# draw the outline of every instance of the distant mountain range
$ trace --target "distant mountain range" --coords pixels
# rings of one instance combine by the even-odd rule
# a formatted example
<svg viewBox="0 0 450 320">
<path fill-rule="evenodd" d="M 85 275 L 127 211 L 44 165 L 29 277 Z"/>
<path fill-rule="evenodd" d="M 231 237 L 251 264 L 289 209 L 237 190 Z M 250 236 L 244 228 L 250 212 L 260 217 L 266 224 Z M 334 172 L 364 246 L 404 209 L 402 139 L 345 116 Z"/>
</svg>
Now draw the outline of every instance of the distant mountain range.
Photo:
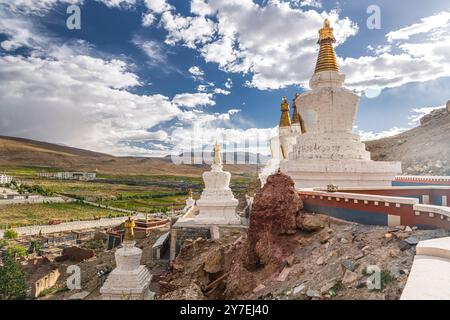
<svg viewBox="0 0 450 320">
<path fill-rule="evenodd" d="M 203 164 L 189 165 L 183 164 L 177 165 L 172 162 L 170 156 L 162 158 L 142 157 L 117 157 L 102 153 L 50 143 L 20 138 L 4 136 L 0 136 L 0 167 L 6 168 L 11 167 L 25 167 L 42 168 L 42 170 L 53 169 L 68 171 L 97 171 L 102 174 L 127 175 L 154 175 L 197 176 L 209 169 L 209 165 Z M 240 164 L 232 165 L 225 164 L 224 169 L 233 173 L 256 173 L 257 165 Z M 240 157 L 245 157 L 254 160 L 259 157 L 256 154 L 239 154 Z M 227 159 L 231 156 L 227 154 Z"/>
<path fill-rule="evenodd" d="M 12 137 L 0 136 L 0 168 L 17 167 L 30 167 L 46 169 L 55 169 L 67 171 L 97 171 L 102 174 L 125 175 L 153 175 L 198 176 L 203 172 L 210 169 L 208 164 L 195 164 L 191 165 L 183 164 L 177 165 L 172 162 L 170 156 L 162 158 L 128 157 L 117 157 L 110 155 L 51 143 Z M 373 160 L 384 161 L 402 161 L 404 174 L 432 175 L 450 175 L 450 113 L 445 109 L 439 109 L 424 117 L 420 126 L 395 136 L 366 142 L 367 149 L 371 152 Z M 257 170 L 267 162 L 268 156 L 249 153 L 228 153 L 222 155 L 223 159 L 244 159 L 251 163 L 258 163 L 258 165 L 248 164 L 225 165 L 224 169 L 233 173 L 249 173 L 256 174 Z M 181 154 L 181 158 L 194 160 L 194 154 L 189 155 Z"/>
</svg>

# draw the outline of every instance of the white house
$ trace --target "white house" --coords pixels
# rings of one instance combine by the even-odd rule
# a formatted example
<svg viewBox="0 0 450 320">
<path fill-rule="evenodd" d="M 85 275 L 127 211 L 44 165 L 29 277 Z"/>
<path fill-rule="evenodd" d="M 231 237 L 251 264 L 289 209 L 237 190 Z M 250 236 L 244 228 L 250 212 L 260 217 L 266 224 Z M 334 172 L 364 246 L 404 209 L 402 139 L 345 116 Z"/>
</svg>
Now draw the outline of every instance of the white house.
<svg viewBox="0 0 450 320">
<path fill-rule="evenodd" d="M 0 174 L 0 184 L 6 184 L 11 182 L 13 178 L 11 177 L 13 176 L 9 176 L 4 174 Z"/>
</svg>

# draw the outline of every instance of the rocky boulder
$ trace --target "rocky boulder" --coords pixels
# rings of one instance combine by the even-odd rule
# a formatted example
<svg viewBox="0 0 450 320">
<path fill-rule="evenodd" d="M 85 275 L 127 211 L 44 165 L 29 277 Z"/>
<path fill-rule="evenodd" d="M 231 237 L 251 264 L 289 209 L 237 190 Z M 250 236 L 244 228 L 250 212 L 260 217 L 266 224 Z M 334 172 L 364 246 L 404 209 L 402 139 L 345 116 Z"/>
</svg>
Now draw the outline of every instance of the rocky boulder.
<svg viewBox="0 0 450 320">
<path fill-rule="evenodd" d="M 296 221 L 297 225 L 298 228 L 303 230 L 312 232 L 317 231 L 324 228 L 326 225 L 326 221 L 324 217 L 317 215 L 308 214 L 306 215 L 300 215 L 298 216 Z"/>
<path fill-rule="evenodd" d="M 247 247 L 247 251 L 244 258 L 248 268 L 255 268 L 259 266 L 264 266 L 272 262 L 282 265 L 282 250 L 278 245 L 280 236 L 295 233 L 297 228 L 297 217 L 303 208 L 303 204 L 301 199 L 294 187 L 294 181 L 287 175 L 279 173 L 269 176 L 265 185 L 256 195 L 253 203 L 248 234 Z"/>
</svg>

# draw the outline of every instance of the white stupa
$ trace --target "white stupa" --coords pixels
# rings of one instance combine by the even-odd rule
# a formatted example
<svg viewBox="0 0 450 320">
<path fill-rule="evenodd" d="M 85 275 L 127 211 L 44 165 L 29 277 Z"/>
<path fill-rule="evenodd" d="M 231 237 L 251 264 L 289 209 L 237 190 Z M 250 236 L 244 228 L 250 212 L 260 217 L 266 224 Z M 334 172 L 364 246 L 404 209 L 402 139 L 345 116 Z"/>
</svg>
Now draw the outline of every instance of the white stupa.
<svg viewBox="0 0 450 320">
<path fill-rule="evenodd" d="M 221 146 L 216 143 L 214 147 L 214 154 L 213 163 L 210 171 L 202 173 L 205 186 L 200 198 L 196 202 L 199 212 L 193 219 L 194 224 L 217 225 L 230 225 L 241 224 L 241 219 L 236 213 L 236 208 L 238 204 L 238 200 L 234 196 L 229 186 L 231 177 L 231 173 L 223 171 L 220 147 Z"/>
<path fill-rule="evenodd" d="M 154 293 L 149 290 L 149 286 L 152 278 L 152 276 L 146 266 L 140 264 L 142 253 L 141 249 L 135 247 L 134 234 L 133 230 L 135 223 L 129 218 L 125 223 L 125 236 L 122 248 L 118 249 L 115 254 L 116 268 L 109 274 L 107 279 L 100 290 L 102 300 L 149 300 L 153 299 Z"/>
<path fill-rule="evenodd" d="M 284 142 L 289 152 L 280 163 L 281 170 L 293 178 L 297 188 L 322 187 L 332 184 L 342 187 L 359 187 L 390 186 L 395 176 L 401 173 L 401 162 L 380 162 L 372 161 L 364 143 L 360 141 L 359 135 L 352 132 L 359 103 L 359 96 L 342 86 L 346 77 L 339 72 L 333 45 L 335 39 L 328 20 L 325 20 L 324 26 L 319 32 L 319 39 L 320 49 L 315 72 L 310 81 L 311 90 L 298 96 L 295 101 L 300 116 L 304 121 L 304 132 L 297 134 L 294 144 L 290 145 L 290 141 Z M 283 139 L 280 135 L 280 141 L 283 145 Z"/>
</svg>

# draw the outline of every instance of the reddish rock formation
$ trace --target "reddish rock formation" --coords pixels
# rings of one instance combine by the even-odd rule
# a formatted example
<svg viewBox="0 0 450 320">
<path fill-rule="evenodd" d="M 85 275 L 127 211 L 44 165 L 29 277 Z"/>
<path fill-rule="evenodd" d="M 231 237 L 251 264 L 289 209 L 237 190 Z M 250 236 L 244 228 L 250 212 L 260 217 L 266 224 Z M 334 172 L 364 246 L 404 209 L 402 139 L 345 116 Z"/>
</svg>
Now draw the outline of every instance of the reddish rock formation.
<svg viewBox="0 0 450 320">
<path fill-rule="evenodd" d="M 85 260 L 89 259 L 95 256 L 95 254 L 93 250 L 80 248 L 78 247 L 66 247 L 68 248 L 64 248 L 61 256 L 56 258 L 55 261 L 61 262 L 62 261 L 69 260 L 75 262 L 81 262 Z"/>
<path fill-rule="evenodd" d="M 279 173 L 269 176 L 265 185 L 255 197 L 251 213 L 247 244 L 247 251 L 244 258 L 246 259 L 246 267 L 252 269 L 270 264 L 272 261 L 277 267 L 282 265 L 282 250 L 279 246 L 280 241 L 279 237 L 283 235 L 295 233 L 297 228 L 296 218 L 303 207 L 302 201 L 295 189 L 293 180 L 287 175 Z"/>
</svg>

